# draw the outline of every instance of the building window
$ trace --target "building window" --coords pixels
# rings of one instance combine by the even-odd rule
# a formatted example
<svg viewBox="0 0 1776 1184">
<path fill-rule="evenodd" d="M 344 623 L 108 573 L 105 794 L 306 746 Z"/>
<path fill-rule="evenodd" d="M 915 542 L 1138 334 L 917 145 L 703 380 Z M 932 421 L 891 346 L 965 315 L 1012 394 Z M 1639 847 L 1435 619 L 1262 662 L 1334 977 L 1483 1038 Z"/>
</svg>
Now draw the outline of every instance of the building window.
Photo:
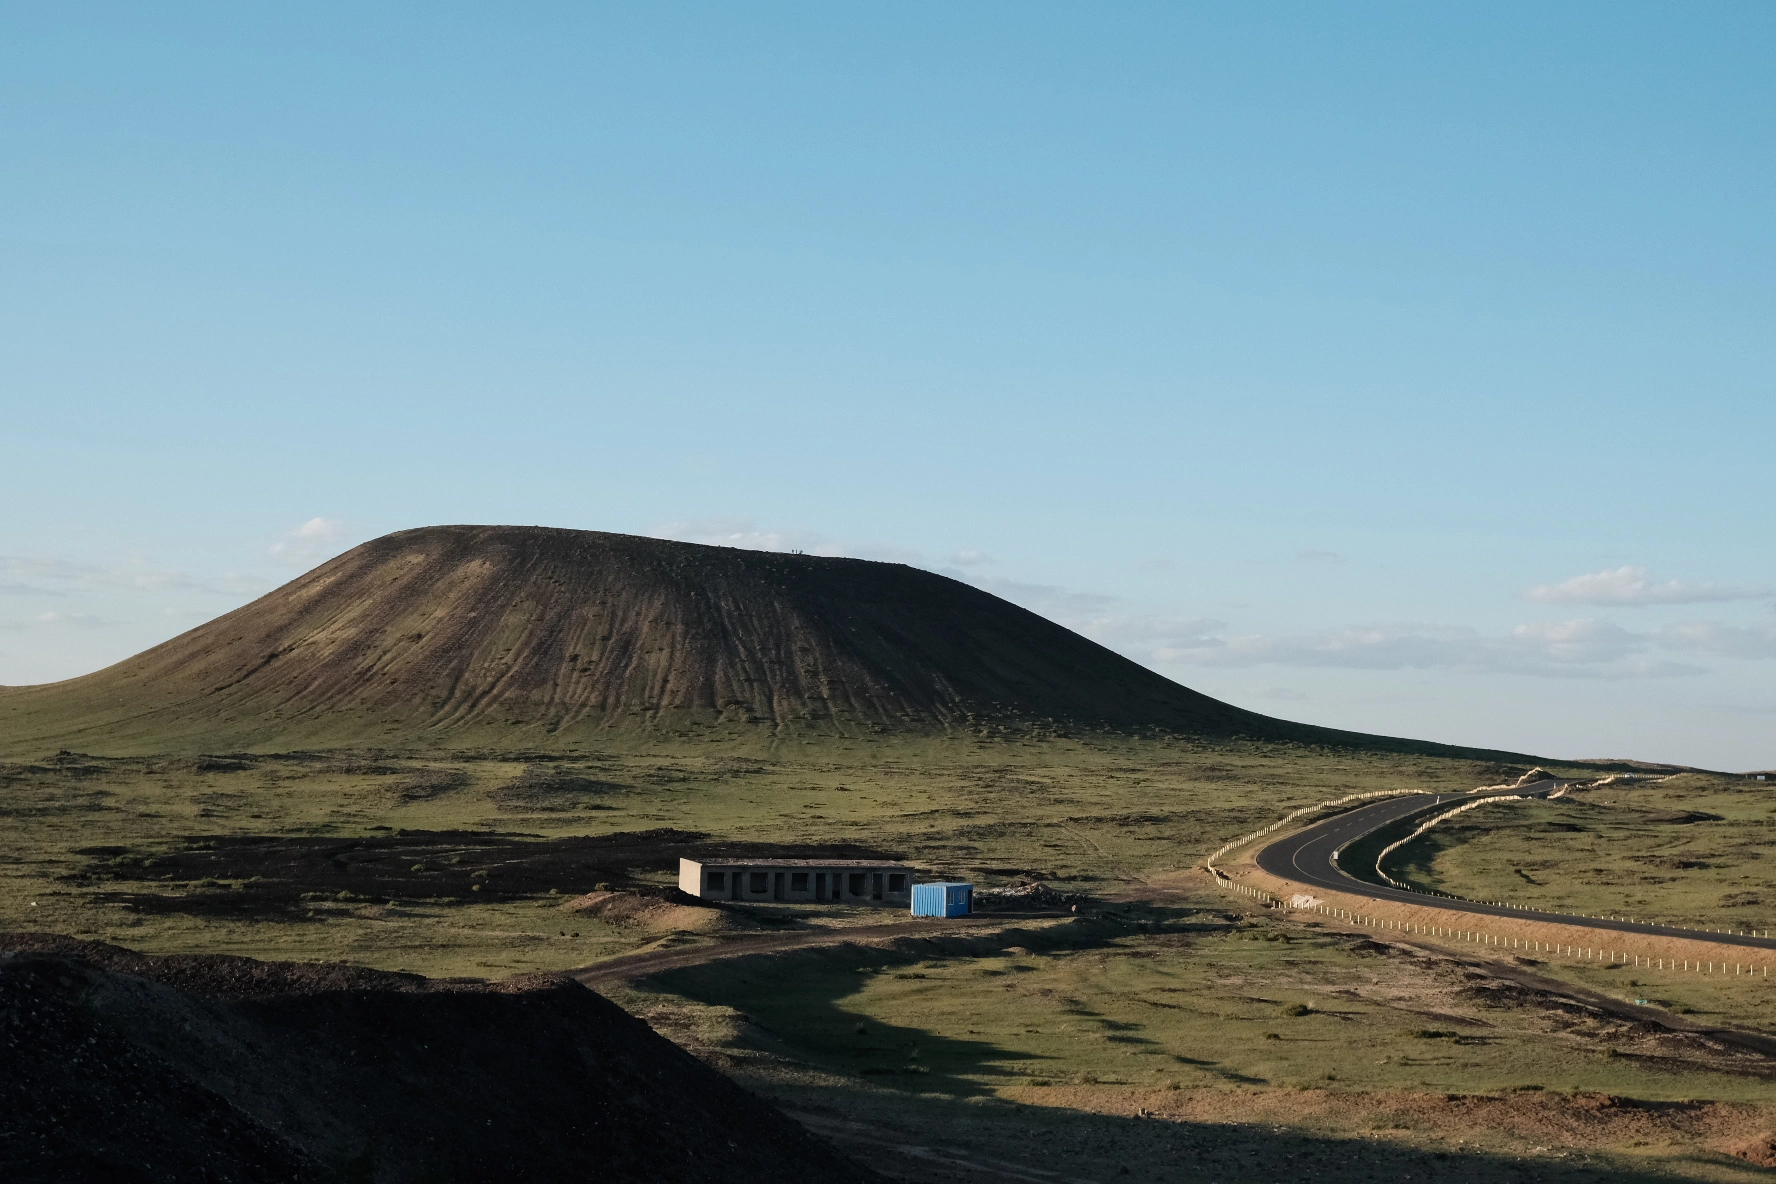
<svg viewBox="0 0 1776 1184">
<path fill-rule="evenodd" d="M 796 872 L 791 874 L 791 882 L 790 887 L 792 891 L 803 892 L 808 891 L 808 873 L 804 872 Z"/>
<path fill-rule="evenodd" d="M 849 878 L 849 891 L 852 896 L 863 896 L 866 892 L 866 873 L 850 873 Z"/>
<path fill-rule="evenodd" d="M 726 886 L 726 874 L 723 872 L 716 872 L 712 871 L 707 874 L 707 887 L 712 890 L 724 890 Z"/>
<path fill-rule="evenodd" d="M 751 872 L 750 877 L 750 891 L 754 893 L 762 893 L 767 891 L 768 883 L 768 875 L 764 872 Z"/>
<path fill-rule="evenodd" d="M 898 874 L 890 874 L 888 878 L 888 892 L 896 894 L 903 893 L 906 889 L 906 876 L 903 872 Z"/>
</svg>

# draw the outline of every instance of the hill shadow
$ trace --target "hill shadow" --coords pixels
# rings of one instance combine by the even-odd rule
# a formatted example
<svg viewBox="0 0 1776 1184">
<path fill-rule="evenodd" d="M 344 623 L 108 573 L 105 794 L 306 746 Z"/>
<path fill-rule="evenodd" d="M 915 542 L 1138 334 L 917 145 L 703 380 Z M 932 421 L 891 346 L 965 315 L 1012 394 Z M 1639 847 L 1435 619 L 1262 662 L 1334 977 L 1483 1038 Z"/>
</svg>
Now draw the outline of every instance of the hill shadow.
<svg viewBox="0 0 1776 1184">
<path fill-rule="evenodd" d="M 1183 1121 L 1158 1112 L 1114 1115 L 1067 1107 L 981 1098 L 959 1107 L 954 1100 L 918 1094 L 886 1099 L 850 1091 L 838 1098 L 776 1085 L 762 1090 L 842 1150 L 897 1179 L 946 1184 L 1042 1179 L 1142 1181 L 1219 1181 L 1227 1184 L 1307 1179 L 1318 1184 L 1371 1184 L 1378 1181 L 1460 1181 L 1464 1184 L 1660 1184 L 1700 1178 L 1698 1173 L 1623 1165 L 1620 1160 L 1564 1147 L 1521 1147 L 1511 1152 L 1415 1146 L 1384 1135 L 1337 1137 L 1252 1122 Z M 1761 1179 L 1760 1169 L 1708 1154 L 1681 1161 L 1717 1179 Z"/>
<path fill-rule="evenodd" d="M 1202 934 L 1249 928 L 1257 941 L 1265 929 L 1213 911 L 1145 906 L 1120 907 L 1061 929 L 913 940 L 888 947 L 842 946 L 718 962 L 663 973 L 647 981 L 662 992 L 737 1010 L 741 1029 L 730 1043 L 729 1071 L 856 1157 L 895 1177 L 931 1184 L 1059 1178 L 1082 1179 L 1356 1182 L 1443 1179 L 1486 1184 L 1532 1180 L 1560 1184 L 1608 1181 L 1642 1184 L 1695 1177 L 1561 1146 L 1489 1150 L 1438 1144 L 1492 1137 L 1462 1121 L 1464 1099 L 1433 1095 L 1447 1116 L 1412 1120 L 1412 1129 L 1354 1128 L 1347 1134 L 1291 1127 L 1239 1114 L 1239 1096 L 1271 1085 L 1216 1063 L 1212 1048 L 1176 1059 L 1223 1083 L 1212 1091 L 1229 1116 L 1212 1122 L 1184 1113 L 1201 1089 L 1177 1091 L 1065 1072 L 1059 1058 L 1013 1047 L 984 1031 L 939 1032 L 912 1022 L 884 1023 L 845 1007 L 861 984 L 884 977 L 915 985 L 929 972 L 934 987 L 955 971 L 935 966 L 1021 947 L 1031 953 L 1108 946 L 1121 936 L 1158 930 Z M 1065 1015 L 1109 1043 L 1148 1043 L 1135 1026 L 1080 1003 L 1063 1009 Z M 997 961 L 979 972 L 1014 979 L 1017 968 Z M 1699 1152 L 1717 1176 L 1736 1162 Z M 982 1014 L 979 1029 L 1005 1028 L 1006 1016 Z M 1012 1098 L 997 1092 L 1021 1084 Z M 1097 1104 L 1132 1112 L 1104 1113 Z"/>
</svg>

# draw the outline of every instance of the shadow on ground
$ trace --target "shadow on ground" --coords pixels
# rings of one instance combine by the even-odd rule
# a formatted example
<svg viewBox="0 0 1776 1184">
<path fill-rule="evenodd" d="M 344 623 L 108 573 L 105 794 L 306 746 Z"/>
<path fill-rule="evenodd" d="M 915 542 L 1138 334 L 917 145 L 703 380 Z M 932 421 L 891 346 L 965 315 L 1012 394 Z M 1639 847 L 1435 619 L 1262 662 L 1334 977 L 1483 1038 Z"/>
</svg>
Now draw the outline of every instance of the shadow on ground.
<svg viewBox="0 0 1776 1184">
<path fill-rule="evenodd" d="M 1464 1184 L 1590 1184 L 1601 1181 L 1640 1184 L 1698 1178 L 1698 1174 L 1624 1165 L 1620 1159 L 1556 1146 L 1513 1151 L 1416 1148 L 1383 1131 L 1366 1136 L 1320 1135 L 1259 1124 L 1190 1122 L 994 1100 L 962 1104 L 916 1095 L 887 1099 L 857 1091 L 839 1095 L 743 1075 L 743 1082 L 767 1094 L 814 1130 L 892 1178 L 926 1184 L 984 1184 L 1001 1181 L 1215 1181 L 1225 1184 L 1295 1180 L 1351 1184 L 1373 1181 L 1460 1181 Z M 1685 1162 L 1711 1179 L 1750 1181 L 1768 1174 L 1722 1156 L 1697 1156 Z"/>
<path fill-rule="evenodd" d="M 645 987 L 739 1013 L 716 1059 L 743 1083 L 773 1099 L 854 1155 L 896 1178 L 930 1184 L 1001 1181 L 1371 1181 L 1613 1181 L 1628 1184 L 1679 1179 L 1756 1180 L 1764 1174 L 1731 1157 L 1702 1153 L 1661 1166 L 1574 1147 L 1517 1145 L 1495 1132 L 1461 1128 L 1386 1129 L 1353 1119 L 1349 1133 L 1280 1126 L 1240 1116 L 1240 1097 L 1276 1088 L 1230 1071 L 1222 1074 L 1227 1121 L 1189 1120 L 1167 1115 L 1188 1093 L 1064 1076 L 1047 1056 L 1009 1047 L 982 1033 L 959 1035 L 862 1016 L 845 1002 L 879 977 L 916 981 L 945 962 L 996 959 L 971 972 L 1015 975 L 1007 947 L 1034 953 L 1101 949 L 1136 933 L 1181 939 L 1239 931 L 1263 941 L 1270 927 L 1218 911 L 1133 905 L 1108 908 L 1067 926 L 898 942 L 888 946 L 842 946 L 726 961 L 661 973 Z M 1107 1042 L 1142 1042 L 1138 1029 L 1079 1005 L 1065 1014 Z M 980 1028 L 1003 1025 L 1005 1016 L 982 1016 Z M 1178 1057 L 1214 1073 L 1212 1061 Z M 1030 1088 L 1046 1074 L 1055 1080 L 1050 1088 Z"/>
</svg>

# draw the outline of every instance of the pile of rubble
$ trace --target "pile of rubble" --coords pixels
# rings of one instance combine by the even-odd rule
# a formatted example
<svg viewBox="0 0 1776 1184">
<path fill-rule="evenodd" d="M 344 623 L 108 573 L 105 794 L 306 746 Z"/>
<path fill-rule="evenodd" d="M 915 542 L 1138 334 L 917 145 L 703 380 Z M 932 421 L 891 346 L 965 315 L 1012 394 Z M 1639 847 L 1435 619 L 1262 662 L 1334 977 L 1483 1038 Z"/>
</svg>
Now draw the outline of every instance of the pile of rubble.
<svg viewBox="0 0 1776 1184">
<path fill-rule="evenodd" d="M 1064 909 L 1075 905 L 1084 898 L 1078 894 L 1062 893 L 1042 883 L 1031 883 L 1012 887 L 977 890 L 974 894 L 974 905 L 977 910 L 993 910 Z"/>
</svg>

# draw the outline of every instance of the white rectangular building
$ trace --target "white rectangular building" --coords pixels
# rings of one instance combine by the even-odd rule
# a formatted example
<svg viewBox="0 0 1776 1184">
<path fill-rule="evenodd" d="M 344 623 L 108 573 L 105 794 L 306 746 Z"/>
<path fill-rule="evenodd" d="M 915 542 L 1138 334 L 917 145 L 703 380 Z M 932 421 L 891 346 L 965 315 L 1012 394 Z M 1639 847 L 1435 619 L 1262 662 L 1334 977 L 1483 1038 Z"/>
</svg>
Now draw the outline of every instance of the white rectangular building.
<svg viewBox="0 0 1776 1184">
<path fill-rule="evenodd" d="M 680 858 L 679 890 L 703 899 L 739 901 L 831 902 L 909 906 L 914 869 L 902 863 L 867 860 L 760 859 L 748 860 L 696 860 Z"/>
</svg>

